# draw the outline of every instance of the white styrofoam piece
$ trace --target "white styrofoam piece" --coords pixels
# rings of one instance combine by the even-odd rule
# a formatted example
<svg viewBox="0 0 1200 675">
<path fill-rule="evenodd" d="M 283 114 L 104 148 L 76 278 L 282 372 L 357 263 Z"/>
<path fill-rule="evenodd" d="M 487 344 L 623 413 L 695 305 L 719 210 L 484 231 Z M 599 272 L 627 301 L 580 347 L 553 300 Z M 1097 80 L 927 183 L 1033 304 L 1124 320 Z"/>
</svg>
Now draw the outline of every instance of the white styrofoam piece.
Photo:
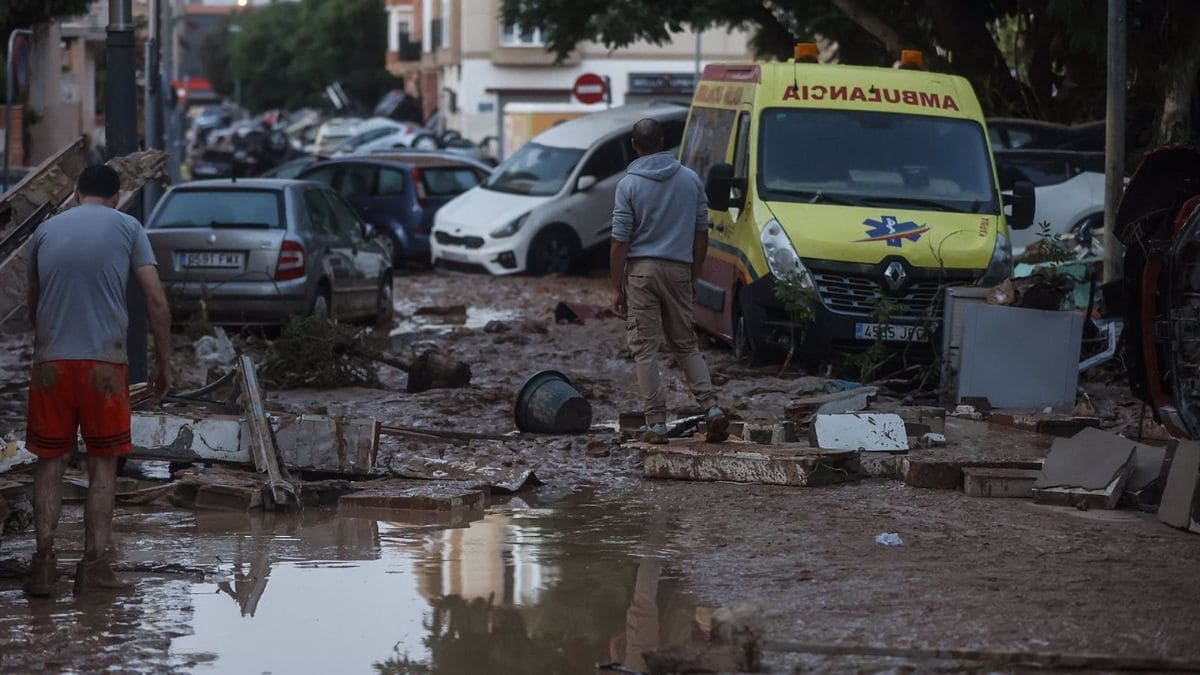
<svg viewBox="0 0 1200 675">
<path fill-rule="evenodd" d="M 904 451 L 909 449 L 905 423 L 899 415 L 893 414 L 863 413 L 817 415 L 814 428 L 818 447 L 825 449 L 857 450 L 868 451 Z"/>
</svg>

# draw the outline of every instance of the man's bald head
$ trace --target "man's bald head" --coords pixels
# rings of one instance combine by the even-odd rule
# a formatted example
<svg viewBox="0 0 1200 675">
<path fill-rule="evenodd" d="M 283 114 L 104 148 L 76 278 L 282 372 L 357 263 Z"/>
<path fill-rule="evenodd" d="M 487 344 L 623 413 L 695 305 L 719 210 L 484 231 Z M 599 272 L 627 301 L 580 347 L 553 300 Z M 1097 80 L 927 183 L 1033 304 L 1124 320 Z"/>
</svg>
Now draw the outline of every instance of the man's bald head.
<svg viewBox="0 0 1200 675">
<path fill-rule="evenodd" d="M 636 152 L 641 156 L 657 153 L 664 149 L 664 134 L 662 125 L 656 119 L 646 118 L 639 121 L 634 125 L 632 133 L 632 143 Z"/>
</svg>

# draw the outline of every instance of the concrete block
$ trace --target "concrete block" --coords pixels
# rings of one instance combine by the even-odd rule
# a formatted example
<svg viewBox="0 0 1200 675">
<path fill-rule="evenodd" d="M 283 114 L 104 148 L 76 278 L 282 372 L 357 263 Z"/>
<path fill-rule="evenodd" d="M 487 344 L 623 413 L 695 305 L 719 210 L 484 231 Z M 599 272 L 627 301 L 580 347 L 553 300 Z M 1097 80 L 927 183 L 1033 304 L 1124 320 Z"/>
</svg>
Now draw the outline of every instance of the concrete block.
<svg viewBox="0 0 1200 675">
<path fill-rule="evenodd" d="M 770 425 L 748 423 L 744 423 L 742 435 L 743 440 L 753 443 L 766 445 L 771 443 L 774 432 L 774 427 Z"/>
<path fill-rule="evenodd" d="M 798 441 L 797 431 L 795 422 L 789 421 L 778 423 L 772 427 L 772 435 L 770 441 L 771 444 L 776 445 L 787 443 L 793 443 Z"/>
<path fill-rule="evenodd" d="M 727 444 L 694 443 L 666 446 L 643 446 L 643 478 L 708 481 L 725 481 L 797 486 L 816 486 L 847 482 L 860 478 L 863 474 L 857 453 L 848 451 L 831 451 L 799 446 L 792 447 L 780 446 L 763 447 L 745 446 L 740 449 Z"/>
<path fill-rule="evenodd" d="M 863 474 L 869 477 L 878 478 L 896 479 L 901 477 L 900 463 L 903 457 L 886 453 L 859 453 L 859 459 Z"/>
<path fill-rule="evenodd" d="M 1173 457 L 1158 511 L 1158 520 L 1174 527 L 1200 532 L 1200 443 L 1186 441 L 1178 444 Z"/>
<path fill-rule="evenodd" d="M 943 453 L 938 453 L 932 457 L 926 457 L 922 455 L 908 455 L 897 458 L 900 479 L 909 487 L 932 489 L 961 490 L 964 485 L 964 470 L 968 468 L 991 469 L 1013 469 L 1039 471 L 1042 464 L 1041 460 L 1024 460 L 1020 459 L 1006 460 L 984 460 L 950 456 Z"/>
<path fill-rule="evenodd" d="M 896 414 L 850 413 L 851 414 L 817 415 L 813 430 L 817 447 L 834 449 L 895 452 L 908 450 L 909 446 L 904 421 Z"/>
<path fill-rule="evenodd" d="M 1133 472 L 1133 464 L 1131 460 L 1112 480 L 1106 487 L 1097 489 L 1074 487 L 1063 487 L 1033 488 L 1034 503 L 1085 508 L 1115 509 Z"/>
<path fill-rule="evenodd" d="M 1040 471 L 1027 469 L 1002 469 L 971 467 L 962 468 L 964 492 L 969 496 L 976 497 L 1007 498 L 1031 498 L 1033 486 Z"/>
</svg>

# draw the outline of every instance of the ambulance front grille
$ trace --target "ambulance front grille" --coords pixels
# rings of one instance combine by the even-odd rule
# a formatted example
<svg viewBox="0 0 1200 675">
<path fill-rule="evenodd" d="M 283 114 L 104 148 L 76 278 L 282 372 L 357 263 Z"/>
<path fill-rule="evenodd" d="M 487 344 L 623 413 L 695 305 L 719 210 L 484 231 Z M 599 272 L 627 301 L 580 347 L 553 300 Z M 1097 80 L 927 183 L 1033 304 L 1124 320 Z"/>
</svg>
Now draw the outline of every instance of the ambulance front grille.
<svg viewBox="0 0 1200 675">
<path fill-rule="evenodd" d="M 814 276 L 821 301 L 831 311 L 844 314 L 866 317 L 870 316 L 883 292 L 881 285 L 871 278 L 827 272 L 814 272 Z M 891 316 L 894 319 L 913 321 L 936 317 L 940 314 L 941 302 L 940 283 L 935 280 L 920 280 L 909 283 L 900 294 L 887 294 L 890 300 L 905 305 L 907 309 Z"/>
</svg>

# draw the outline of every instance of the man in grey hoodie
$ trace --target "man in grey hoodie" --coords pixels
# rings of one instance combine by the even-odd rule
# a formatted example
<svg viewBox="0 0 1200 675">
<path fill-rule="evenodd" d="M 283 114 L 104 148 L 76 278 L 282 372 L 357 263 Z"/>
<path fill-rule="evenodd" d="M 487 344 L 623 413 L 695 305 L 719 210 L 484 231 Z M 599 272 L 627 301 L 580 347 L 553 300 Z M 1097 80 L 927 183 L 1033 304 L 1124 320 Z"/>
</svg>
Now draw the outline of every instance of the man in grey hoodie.
<svg viewBox="0 0 1200 675">
<path fill-rule="evenodd" d="M 644 119 L 633 125 L 632 144 L 638 158 L 629 165 L 627 174 L 618 184 L 614 207 L 610 260 L 611 278 L 615 295 L 613 309 L 617 314 L 626 317 L 630 348 L 634 357 L 638 381 L 644 401 L 647 429 L 640 438 L 646 443 L 667 443 L 666 402 L 657 356 L 664 342 L 681 368 L 697 402 L 705 408 L 706 435 L 710 442 L 721 442 L 728 437 L 728 418 L 718 405 L 718 396 L 699 348 L 693 320 L 694 285 L 707 252 L 708 210 L 703 186 L 696 173 L 680 164 L 671 153 L 663 151 L 664 141 L 662 125 L 654 119 Z"/>
</svg>

